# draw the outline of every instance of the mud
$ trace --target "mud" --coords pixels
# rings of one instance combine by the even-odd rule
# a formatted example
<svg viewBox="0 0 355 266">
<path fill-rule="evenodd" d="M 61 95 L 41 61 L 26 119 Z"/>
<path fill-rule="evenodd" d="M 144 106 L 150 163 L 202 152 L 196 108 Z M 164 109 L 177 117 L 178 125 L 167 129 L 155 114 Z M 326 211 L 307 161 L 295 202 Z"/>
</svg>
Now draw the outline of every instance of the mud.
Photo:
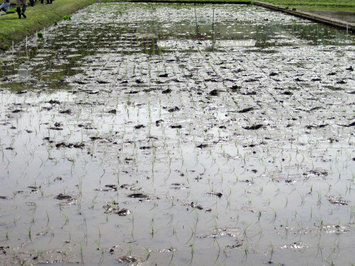
<svg viewBox="0 0 355 266">
<path fill-rule="evenodd" d="M 355 173 L 354 159 L 355 51 L 355 37 L 334 29 L 253 6 L 207 6 L 149 4 L 94 4 L 53 27 L 42 31 L 44 38 L 33 37 L 2 55 L 0 67 L 0 241 L 0 260 L 3 265 L 48 263 L 119 264 L 198 265 L 258 265 L 265 264 L 296 265 L 351 264 L 353 260 L 355 209 L 354 187 Z"/>
</svg>

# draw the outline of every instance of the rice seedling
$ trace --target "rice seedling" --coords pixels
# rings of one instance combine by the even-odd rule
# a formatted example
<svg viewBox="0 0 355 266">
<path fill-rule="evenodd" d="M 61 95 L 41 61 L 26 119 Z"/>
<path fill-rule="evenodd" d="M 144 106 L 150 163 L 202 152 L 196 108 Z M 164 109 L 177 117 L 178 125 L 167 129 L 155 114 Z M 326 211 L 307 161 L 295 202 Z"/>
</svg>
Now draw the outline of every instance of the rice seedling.
<svg viewBox="0 0 355 266">
<path fill-rule="evenodd" d="M 151 255 L 151 251 L 152 253 L 151 249 L 147 248 L 144 248 L 146 253 L 146 258 L 145 259 L 146 261 L 149 260 L 149 259 Z"/>
<path fill-rule="evenodd" d="M 191 260 L 193 258 L 195 251 L 194 245 L 192 244 L 189 245 L 190 247 L 191 258 L 192 256 Z"/>
<path fill-rule="evenodd" d="M 251 224 L 244 226 L 243 229 L 243 235 L 246 239 L 247 237 L 247 232 Z"/>
<path fill-rule="evenodd" d="M 322 202 L 322 195 L 321 191 L 318 191 L 318 195 L 317 193 L 318 196 L 317 205 L 320 206 Z"/>
<path fill-rule="evenodd" d="M 245 257 L 247 257 L 249 252 L 249 246 L 247 245 L 245 245 L 244 249 L 244 253 Z"/>
<path fill-rule="evenodd" d="M 83 243 L 80 243 L 80 260 L 83 265 L 84 262 L 84 248 Z"/>
<path fill-rule="evenodd" d="M 28 236 L 29 240 L 33 241 L 32 240 L 32 229 L 30 226 L 28 229 Z"/>
<path fill-rule="evenodd" d="M 273 218 L 272 222 L 275 223 L 277 216 L 277 211 L 273 208 L 272 207 L 273 214 Z"/>
</svg>

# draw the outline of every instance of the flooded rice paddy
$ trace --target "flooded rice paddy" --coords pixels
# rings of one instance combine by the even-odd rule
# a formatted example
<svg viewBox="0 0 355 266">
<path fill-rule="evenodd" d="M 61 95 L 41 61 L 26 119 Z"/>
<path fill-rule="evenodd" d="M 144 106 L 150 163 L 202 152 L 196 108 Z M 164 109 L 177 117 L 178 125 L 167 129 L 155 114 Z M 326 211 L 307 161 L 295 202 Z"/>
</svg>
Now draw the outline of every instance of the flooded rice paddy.
<svg viewBox="0 0 355 266">
<path fill-rule="evenodd" d="M 100 4 L 91 6 L 73 15 L 71 21 L 62 21 L 0 56 L 0 260 L 2 265 L 52 263 L 58 265 L 82 263 L 88 265 L 169 265 L 352 265 L 355 261 L 354 251 L 355 231 L 355 75 L 355 36 L 304 20 L 252 6 L 205 5 Z"/>
</svg>

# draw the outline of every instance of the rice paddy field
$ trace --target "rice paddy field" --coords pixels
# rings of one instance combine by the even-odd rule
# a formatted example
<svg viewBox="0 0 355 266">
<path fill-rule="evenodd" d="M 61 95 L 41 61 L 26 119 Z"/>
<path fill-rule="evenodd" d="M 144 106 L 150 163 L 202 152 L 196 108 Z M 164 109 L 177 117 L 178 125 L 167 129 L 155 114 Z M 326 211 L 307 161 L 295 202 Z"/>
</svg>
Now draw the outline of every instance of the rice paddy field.
<svg viewBox="0 0 355 266">
<path fill-rule="evenodd" d="M 115 4 L 94 4 L 51 27 L 46 28 L 0 55 L 0 265 L 69 265 L 73 264 L 98 265 L 354 265 L 355 219 L 355 75 L 355 37 L 342 31 L 254 6 L 222 5 L 134 4 L 119 3 Z"/>
</svg>

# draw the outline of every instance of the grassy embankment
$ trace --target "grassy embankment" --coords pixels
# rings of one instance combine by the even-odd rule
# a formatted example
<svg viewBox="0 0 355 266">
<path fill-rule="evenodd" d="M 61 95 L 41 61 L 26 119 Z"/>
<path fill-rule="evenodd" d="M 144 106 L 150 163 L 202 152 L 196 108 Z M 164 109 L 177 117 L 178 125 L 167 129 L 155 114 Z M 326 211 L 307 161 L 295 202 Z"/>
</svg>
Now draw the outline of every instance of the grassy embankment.
<svg viewBox="0 0 355 266">
<path fill-rule="evenodd" d="M 261 2 L 265 2 L 274 4 L 280 6 L 284 7 L 295 8 L 298 10 L 321 11 L 334 11 L 355 12 L 355 0 L 261 0 Z"/>
<path fill-rule="evenodd" d="M 355 0 L 258 0 L 256 1 L 271 3 L 282 7 L 286 7 L 295 8 L 299 10 L 337 11 L 342 11 L 355 12 Z M 149 2 L 153 1 L 156 2 L 177 2 L 181 3 L 186 2 L 195 2 L 195 1 L 207 3 L 212 2 L 235 3 L 246 3 L 251 4 L 256 0 L 126 0 L 132 2 L 144 2 L 142 1 Z M 100 2 L 106 2 L 119 1 L 121 0 L 100 0 Z"/>
<path fill-rule="evenodd" d="M 25 37 L 43 29 L 62 19 L 64 15 L 68 15 L 94 2 L 93 0 L 56 0 L 50 5 L 42 5 L 37 0 L 35 7 L 28 7 L 26 12 L 27 18 L 25 19 L 18 19 L 17 13 L 4 15 L 0 16 L 0 50 L 8 49 L 11 46 L 12 42 L 17 42 L 23 40 Z"/>
</svg>

